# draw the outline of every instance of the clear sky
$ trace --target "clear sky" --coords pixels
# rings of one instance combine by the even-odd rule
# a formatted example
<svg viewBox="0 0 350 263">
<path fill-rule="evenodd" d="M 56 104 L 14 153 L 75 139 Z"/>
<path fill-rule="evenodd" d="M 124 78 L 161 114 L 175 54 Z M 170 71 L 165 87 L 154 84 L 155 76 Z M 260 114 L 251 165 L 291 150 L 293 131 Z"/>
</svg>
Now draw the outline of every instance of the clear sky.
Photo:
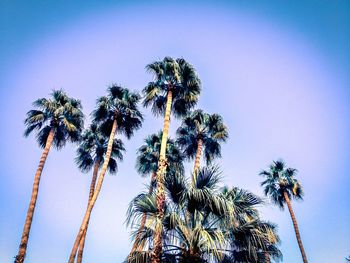
<svg viewBox="0 0 350 263">
<path fill-rule="evenodd" d="M 344 262 L 344 258 L 350 254 L 350 197 L 349 193 L 350 117 L 350 1 L 214 1 L 172 1 L 150 1 L 144 2 L 118 1 L 19 1 L 1 0 L 0 5 L 0 108 L 1 177 L 0 192 L 0 262 L 10 262 L 16 254 L 30 196 L 33 178 L 41 152 L 32 136 L 27 139 L 23 137 L 25 113 L 31 108 L 31 102 L 37 98 L 47 96 L 52 89 L 63 88 L 69 95 L 81 99 L 89 122 L 88 115 L 94 107 L 96 98 L 105 94 L 106 87 L 113 82 L 140 91 L 151 78 L 144 70 L 145 65 L 166 55 L 185 58 L 195 66 L 203 82 L 203 89 L 198 107 L 221 114 L 230 128 L 230 140 L 223 147 L 223 159 L 219 161 L 227 184 L 241 187 L 262 195 L 258 173 L 273 160 L 282 157 L 291 166 L 299 170 L 298 176 L 305 189 L 305 202 L 293 203 L 310 263 Z M 75 146 L 69 145 L 61 151 L 51 150 L 44 170 L 28 248 L 27 263 L 59 263 L 66 262 L 85 209 L 91 174 L 81 174 L 74 164 Z M 161 119 L 155 119 L 148 110 L 143 110 L 145 117 L 143 128 L 127 143 L 127 152 L 116 176 L 107 176 L 92 216 L 85 249 L 85 262 L 122 262 L 130 248 L 129 232 L 124 223 L 127 206 L 130 200 L 143 189 L 148 180 L 140 178 L 134 168 L 136 150 L 146 135 L 161 129 Z M 288 211 L 282 212 L 276 207 L 268 206 L 261 209 L 264 218 L 277 223 L 282 241 L 281 249 L 286 263 L 302 262 Z M 171 123 L 171 134 L 176 130 L 178 122 Z"/>
</svg>

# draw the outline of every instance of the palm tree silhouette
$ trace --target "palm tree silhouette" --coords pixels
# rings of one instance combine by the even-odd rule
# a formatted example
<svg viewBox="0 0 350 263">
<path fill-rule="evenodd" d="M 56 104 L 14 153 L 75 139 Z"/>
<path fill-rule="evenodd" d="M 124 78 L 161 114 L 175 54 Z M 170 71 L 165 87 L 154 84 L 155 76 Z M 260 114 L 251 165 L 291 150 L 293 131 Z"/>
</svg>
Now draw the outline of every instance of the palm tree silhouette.
<svg viewBox="0 0 350 263">
<path fill-rule="evenodd" d="M 180 174 L 166 177 L 165 183 L 167 191 L 165 207 L 165 213 L 163 221 L 162 235 L 164 242 L 164 248 L 161 255 L 162 262 L 198 262 L 202 263 L 209 262 L 262 262 L 265 252 L 274 255 L 272 249 L 268 250 L 267 246 L 273 246 L 278 259 L 282 255 L 276 246 L 279 239 L 276 233 L 274 225 L 260 220 L 256 209 L 257 205 L 262 204 L 262 200 L 248 191 L 236 188 L 230 189 L 220 189 L 219 185 L 221 176 L 218 167 L 213 166 L 200 168 L 196 174 L 195 186 L 189 185 L 184 176 Z M 137 250 L 129 255 L 126 262 L 131 263 L 145 263 L 151 261 L 153 240 L 156 230 L 157 212 L 156 195 L 145 193 L 138 195 L 129 205 L 127 222 L 132 225 L 136 224 L 141 215 L 146 213 L 150 221 L 142 230 L 139 244 L 144 246 L 145 250 Z M 190 207 L 191 221 L 187 220 L 187 207 Z"/>
<path fill-rule="evenodd" d="M 138 150 L 138 154 L 136 164 L 137 171 L 143 176 L 147 176 L 151 173 L 151 181 L 149 189 L 149 194 L 153 193 L 155 182 L 156 184 L 156 173 L 158 169 L 158 164 L 160 149 L 162 134 L 162 130 L 157 134 L 153 134 L 149 136 L 144 140 L 145 144 L 141 146 Z M 168 165 L 167 166 L 167 173 L 175 173 L 174 169 L 178 172 L 182 174 L 184 170 L 183 163 L 183 156 L 182 154 L 172 139 L 168 138 L 167 140 L 166 157 Z M 136 236 L 134 244 L 131 253 L 138 249 L 139 239 L 140 241 L 141 232 L 144 227 L 146 223 L 147 218 L 147 214 L 145 212 L 142 216 L 139 233 Z M 140 246 L 143 247 L 144 243 Z"/>
<path fill-rule="evenodd" d="M 93 122 L 99 125 L 101 130 L 104 134 L 109 136 L 106 153 L 94 192 L 88 206 L 78 233 L 73 246 L 69 259 L 69 263 L 73 263 L 82 237 L 86 231 L 87 225 L 93 208 L 100 192 L 110 159 L 112 152 L 114 139 L 117 132 L 125 134 L 128 139 L 133 135 L 134 131 L 141 127 L 143 118 L 141 113 L 138 108 L 138 103 L 140 99 L 139 95 L 131 92 L 127 89 L 113 84 L 108 90 L 108 96 L 100 97 L 97 101 L 97 106 L 93 113 Z"/>
<path fill-rule="evenodd" d="M 54 90 L 51 94 L 51 99 L 42 98 L 37 100 L 33 103 L 35 109 L 28 111 L 25 121 L 26 129 L 24 133 L 26 137 L 34 131 L 37 131 L 37 139 L 39 146 L 44 149 L 37 169 L 35 174 L 31 198 L 26 218 L 21 240 L 18 253 L 15 258 L 15 262 L 18 263 L 24 262 L 27 248 L 30 231 L 37 200 L 41 175 L 48 155 L 52 145 L 57 149 L 64 147 L 67 141 L 74 142 L 79 141 L 80 135 L 83 128 L 83 120 L 84 116 L 82 112 L 82 106 L 80 101 L 73 98 L 68 97 L 64 91 L 60 90 Z"/>
<path fill-rule="evenodd" d="M 273 161 L 268 170 L 264 170 L 259 174 L 267 178 L 260 184 L 264 187 L 264 192 L 266 196 L 269 196 L 272 201 L 282 209 L 284 209 L 284 205 L 287 204 L 294 227 L 295 232 L 298 244 L 301 252 L 302 258 L 304 263 L 308 262 L 304 248 L 302 242 L 297 222 L 291 203 L 291 198 L 298 200 L 302 200 L 303 194 L 303 190 L 301 185 L 295 177 L 297 170 L 293 168 L 287 168 L 283 160 L 276 160 L 278 161 Z"/>
<path fill-rule="evenodd" d="M 90 189 L 89 193 L 88 204 L 90 202 L 94 194 L 95 188 L 98 172 L 104 160 L 107 151 L 108 141 L 108 137 L 104 136 L 100 130 L 98 124 L 92 123 L 88 129 L 84 131 L 82 135 L 82 139 L 79 146 L 77 150 L 76 162 L 79 168 L 83 172 L 88 172 L 93 168 L 93 174 L 92 179 L 90 185 Z M 126 150 L 121 140 L 115 138 L 113 142 L 110 160 L 109 159 L 108 167 L 109 173 L 114 174 L 117 172 L 117 160 L 122 160 L 123 158 L 122 152 Z M 86 230 L 83 235 L 80 242 L 78 251 L 77 260 L 78 263 L 82 262 L 84 248 L 86 235 L 89 221 L 87 223 Z"/>
<path fill-rule="evenodd" d="M 213 159 L 221 156 L 221 148 L 220 143 L 226 141 L 228 137 L 228 132 L 227 128 L 224 124 L 221 116 L 217 114 L 213 114 L 211 115 L 200 110 L 195 110 L 183 119 L 181 126 L 177 129 L 177 143 L 183 150 L 185 156 L 189 159 L 195 159 L 194 170 L 194 175 L 200 167 L 200 160 L 203 150 L 207 164 L 210 164 Z"/>
<path fill-rule="evenodd" d="M 156 233 L 154 242 L 155 244 L 152 262 L 160 263 L 160 257 L 162 249 L 162 226 L 161 221 L 164 215 L 165 190 L 164 187 L 164 176 L 167 164 L 165 155 L 170 123 L 170 114 L 173 113 L 175 117 L 181 117 L 186 115 L 190 109 L 194 107 L 198 100 L 201 88 L 201 83 L 193 66 L 183 59 L 174 59 L 166 56 L 162 61 L 156 61 L 146 66 L 147 70 L 154 74 L 154 81 L 148 83 L 143 92 L 145 96 L 143 103 L 145 107 L 152 105 L 152 110 L 155 115 L 164 115 L 163 131 L 160 152 L 157 176 L 157 195 L 158 220 Z"/>
</svg>

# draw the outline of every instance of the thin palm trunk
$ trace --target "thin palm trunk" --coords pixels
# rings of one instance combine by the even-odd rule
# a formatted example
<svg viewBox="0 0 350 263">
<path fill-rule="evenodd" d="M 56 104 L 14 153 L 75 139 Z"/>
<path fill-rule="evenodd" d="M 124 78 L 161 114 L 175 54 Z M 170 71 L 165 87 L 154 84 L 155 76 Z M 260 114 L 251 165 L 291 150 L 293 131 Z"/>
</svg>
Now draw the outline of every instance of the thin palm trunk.
<svg viewBox="0 0 350 263">
<path fill-rule="evenodd" d="M 286 191 L 283 192 L 283 193 L 285 201 L 286 201 L 293 223 L 297 240 L 302 256 L 303 260 L 304 263 L 308 263 L 308 262 L 304 248 L 302 242 L 298 226 L 297 222 L 290 200 Z"/>
<path fill-rule="evenodd" d="M 92 198 L 95 190 L 96 182 L 99 168 L 100 164 L 100 160 L 97 160 L 94 166 L 93 174 L 90 186 L 89 197 L 88 201 L 88 205 Z M 83 235 L 79 244 L 79 246 L 77 258 L 77 263 L 81 263 L 82 262 L 83 252 L 85 244 L 86 235 L 89 222 L 90 221 L 88 221 L 86 229 Z"/>
<path fill-rule="evenodd" d="M 198 139 L 197 143 L 197 147 L 194 166 L 192 177 L 192 186 L 195 186 L 196 182 L 196 175 L 200 167 L 200 160 L 202 152 L 203 145 L 203 141 L 200 139 Z M 192 226 L 194 224 L 193 219 L 193 217 L 191 221 L 191 214 L 187 209 L 186 214 L 186 216 L 187 224 L 191 224 L 192 222 Z"/>
<path fill-rule="evenodd" d="M 140 242 L 142 231 L 144 229 L 147 219 L 147 214 L 145 213 L 143 213 L 140 226 L 134 242 L 131 252 L 131 254 L 137 250 L 139 249 L 137 248 L 141 248 L 144 246 L 144 242 L 141 242 L 141 245 Z M 149 194 L 152 194 L 153 192 L 153 184 L 156 179 L 156 173 L 155 171 L 152 175 L 151 180 L 151 184 L 149 188 Z"/>
<path fill-rule="evenodd" d="M 265 259 L 265 261 L 266 263 L 270 263 L 270 256 L 268 252 L 266 252 L 264 253 Z"/>
<path fill-rule="evenodd" d="M 38 197 L 39 185 L 43 169 L 53 141 L 54 135 L 54 129 L 51 129 L 47 139 L 45 147 L 41 156 L 39 164 L 35 174 L 31 198 L 25 222 L 18 253 L 15 259 L 15 263 L 23 263 L 26 255 L 27 246 L 31 227 L 31 226 L 36 205 L 37 197 Z"/>
<path fill-rule="evenodd" d="M 172 99 L 172 91 L 170 87 L 167 96 L 167 101 L 165 114 L 164 119 L 163 131 L 161 143 L 160 155 L 157 174 L 157 188 L 156 197 L 158 214 L 157 223 L 155 228 L 154 243 L 154 249 L 152 255 L 152 260 L 151 258 L 152 263 L 161 263 L 162 245 L 162 221 L 164 214 L 165 193 L 164 178 L 164 173 L 165 175 L 167 165 L 166 160 L 166 149 L 170 123 L 170 119 Z"/>
<path fill-rule="evenodd" d="M 90 201 L 85 214 L 74 244 L 69 258 L 69 263 L 73 263 L 76 256 L 77 250 L 82 237 L 86 231 L 88 223 L 90 219 L 91 213 L 101 189 L 104 178 L 105 175 L 107 170 L 109 161 L 111 156 L 112 148 L 115 135 L 117 128 L 117 122 L 115 118 L 112 128 L 109 139 L 106 153 L 105 157 L 95 190 L 93 195 Z"/>
<path fill-rule="evenodd" d="M 194 166 L 193 176 L 192 181 L 193 179 L 193 184 L 195 184 L 196 176 L 196 172 L 197 174 L 199 167 L 200 169 L 200 161 L 201 155 L 202 153 L 203 143 L 202 139 L 198 139 L 197 143 L 197 147 Z"/>
</svg>

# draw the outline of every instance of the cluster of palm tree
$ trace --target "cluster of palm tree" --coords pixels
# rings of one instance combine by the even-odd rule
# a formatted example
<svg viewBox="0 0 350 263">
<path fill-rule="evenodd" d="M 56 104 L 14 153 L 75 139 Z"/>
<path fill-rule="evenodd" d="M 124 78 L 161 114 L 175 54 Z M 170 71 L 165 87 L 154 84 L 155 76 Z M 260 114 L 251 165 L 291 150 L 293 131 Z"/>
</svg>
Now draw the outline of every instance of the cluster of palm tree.
<svg viewBox="0 0 350 263">
<path fill-rule="evenodd" d="M 143 90 L 143 96 L 115 84 L 108 88 L 106 96 L 98 98 L 96 108 L 91 114 L 91 124 L 84 130 L 84 118 L 81 102 L 69 97 L 63 90 L 53 91 L 50 99 L 39 99 L 33 103 L 35 109 L 27 112 L 25 136 L 36 130 L 39 145 L 44 149 L 35 175 L 32 193 L 18 253 L 15 259 L 15 263 L 22 263 L 25 259 L 30 231 L 38 194 L 40 179 L 47 157 L 52 146 L 58 149 L 62 148 L 68 141 L 78 143 L 76 161 L 78 168 L 84 173 L 92 171 L 92 176 L 86 210 L 72 248 L 68 263 L 82 262 L 87 232 L 93 209 L 101 190 L 106 173 L 116 173 L 125 149 L 122 140 L 115 135 L 120 134 L 130 139 L 136 130 L 141 128 L 143 116 L 138 106 L 142 98 L 144 107 L 151 106 L 153 114 L 164 116 L 163 129 L 156 134 L 148 136 L 137 152 L 136 169 L 143 176 L 151 176 L 148 189 L 134 198 L 131 202 L 127 214 L 128 225 L 133 229 L 132 237 L 133 246 L 125 261 L 129 263 L 192 262 L 269 262 L 282 260 L 282 254 L 278 247 L 280 240 L 277 234 L 277 225 L 260 218 L 257 208 L 264 203 L 263 199 L 246 190 L 222 185 L 221 169 L 212 162 L 221 156 L 221 144 L 228 139 L 228 130 L 220 115 L 207 113 L 199 109 L 194 110 L 201 91 L 201 82 L 193 66 L 183 59 L 175 59 L 167 57 L 146 66 L 147 70 L 153 74 L 154 78 Z M 282 208 L 287 204 L 294 226 L 297 239 L 304 263 L 307 261 L 294 213 L 291 204 L 291 199 L 301 199 L 303 194 L 302 187 L 295 177 L 296 169 L 286 168 L 284 162 L 279 160 L 274 162 L 267 170 L 260 173 L 267 178 L 262 183 L 266 195 Z M 176 139 L 169 138 L 171 116 L 181 119 L 182 123 L 176 132 Z M 194 161 L 193 170 L 186 176 L 184 161 Z M 205 165 L 201 167 L 201 159 L 205 159 Z"/>
</svg>

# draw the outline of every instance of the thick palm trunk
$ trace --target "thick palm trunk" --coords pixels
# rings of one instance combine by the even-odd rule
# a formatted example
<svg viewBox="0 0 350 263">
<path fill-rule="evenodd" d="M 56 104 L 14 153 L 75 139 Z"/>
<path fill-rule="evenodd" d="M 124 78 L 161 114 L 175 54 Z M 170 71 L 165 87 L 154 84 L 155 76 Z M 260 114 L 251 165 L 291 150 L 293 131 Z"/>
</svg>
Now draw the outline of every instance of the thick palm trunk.
<svg viewBox="0 0 350 263">
<path fill-rule="evenodd" d="M 308 263 L 308 262 L 304 248 L 302 243 L 300 234 L 296 218 L 295 217 L 293 209 L 289 198 L 287 192 L 284 191 L 283 193 L 285 201 L 286 201 L 293 223 L 297 240 L 302 256 L 303 260 L 304 263 Z"/>
<path fill-rule="evenodd" d="M 15 259 L 15 263 L 23 263 L 26 255 L 27 246 L 31 227 L 31 226 L 34 213 L 36 205 L 37 197 L 38 197 L 39 185 L 41 177 L 42 172 L 53 141 L 54 135 L 54 131 L 55 130 L 51 129 L 47 139 L 45 147 L 41 156 L 39 164 L 35 174 L 31 198 L 25 222 L 18 253 Z"/>
<path fill-rule="evenodd" d="M 158 166 L 157 177 L 157 188 L 156 197 L 158 214 L 157 223 L 155 228 L 154 243 L 154 249 L 152 255 L 152 260 L 151 258 L 152 263 L 161 263 L 162 245 L 162 221 L 164 214 L 165 195 L 164 176 L 166 169 L 167 165 L 166 160 L 166 149 L 170 123 L 170 119 L 172 99 L 172 91 L 170 88 L 167 95 L 167 101 L 165 114 L 164 119 L 163 131 L 161 144 L 160 155 Z"/>
<path fill-rule="evenodd" d="M 96 183 L 100 162 L 101 161 L 97 160 L 94 166 L 93 174 L 90 186 L 89 197 L 88 201 L 88 205 L 92 198 L 95 190 Z M 86 235 L 89 222 L 88 220 L 86 229 L 83 235 L 79 244 L 79 246 L 77 258 L 77 263 L 81 263 L 82 261 L 83 254 L 85 243 Z"/>
<path fill-rule="evenodd" d="M 111 155 L 113 143 L 115 135 L 117 128 L 117 123 L 115 119 L 113 123 L 113 124 L 108 143 L 106 154 L 98 180 L 94 193 L 90 201 L 85 214 L 74 244 L 69 258 L 69 263 L 73 263 L 74 262 L 79 244 L 83 236 L 86 231 L 87 227 L 91 214 L 91 213 L 101 189 L 104 178 L 105 175 L 107 171 L 108 165 Z"/>
<path fill-rule="evenodd" d="M 131 254 L 137 250 L 141 247 L 141 249 L 144 245 L 144 242 L 141 242 L 141 245 L 140 242 L 142 231 L 144 228 L 147 220 L 147 216 L 145 212 L 142 216 L 141 223 L 137 234 L 131 251 Z M 156 173 L 155 171 L 152 175 L 151 180 L 151 184 L 149 190 L 149 194 L 152 194 L 153 192 L 153 184 L 156 179 Z"/>
</svg>

